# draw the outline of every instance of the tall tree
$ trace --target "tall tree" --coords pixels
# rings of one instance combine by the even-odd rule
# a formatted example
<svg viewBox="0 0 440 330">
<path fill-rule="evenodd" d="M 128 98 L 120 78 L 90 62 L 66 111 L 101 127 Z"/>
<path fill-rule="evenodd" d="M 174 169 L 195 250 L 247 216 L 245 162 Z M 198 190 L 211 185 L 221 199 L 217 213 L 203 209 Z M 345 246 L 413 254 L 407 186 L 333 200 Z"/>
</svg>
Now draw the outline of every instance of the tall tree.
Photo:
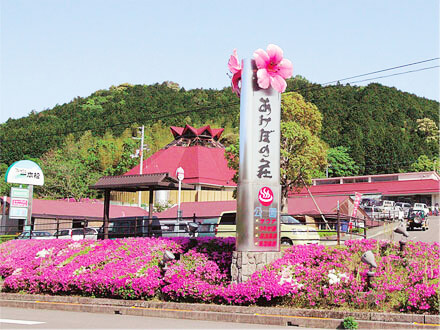
<svg viewBox="0 0 440 330">
<path fill-rule="evenodd" d="M 73 135 L 69 135 L 66 139 L 64 145 L 61 149 L 52 150 L 44 154 L 40 161 L 42 170 L 45 176 L 45 182 L 44 186 L 38 187 L 36 191 L 39 197 L 54 199 L 71 197 L 77 200 L 87 197 L 97 197 L 96 191 L 91 191 L 88 187 L 93 184 L 102 176 L 123 174 L 136 165 L 138 160 L 130 157 L 136 147 L 136 142 L 131 139 L 131 130 L 127 130 L 119 137 L 114 137 L 111 133 L 107 132 L 103 138 L 93 136 L 91 132 L 87 132 L 77 140 Z"/>
<path fill-rule="evenodd" d="M 359 170 L 359 166 L 357 166 L 355 162 L 351 157 L 349 153 L 349 148 L 341 146 L 336 147 L 328 149 L 327 159 L 328 163 L 328 177 L 335 177 L 350 176 L 357 175 Z"/>
<path fill-rule="evenodd" d="M 440 158 L 435 159 L 431 159 L 427 156 L 425 155 L 421 155 L 415 162 L 410 165 L 410 171 L 415 172 L 436 171 L 440 173 Z"/>
</svg>

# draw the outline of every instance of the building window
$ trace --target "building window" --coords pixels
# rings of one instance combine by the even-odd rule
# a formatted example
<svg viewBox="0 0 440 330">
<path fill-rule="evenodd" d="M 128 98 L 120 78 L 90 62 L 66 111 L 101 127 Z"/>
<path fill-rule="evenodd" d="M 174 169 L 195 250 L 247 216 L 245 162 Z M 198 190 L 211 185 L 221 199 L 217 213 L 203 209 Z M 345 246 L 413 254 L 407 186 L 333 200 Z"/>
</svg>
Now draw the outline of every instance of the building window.
<svg viewBox="0 0 440 330">
<path fill-rule="evenodd" d="M 398 181 L 398 176 L 396 175 L 392 176 L 387 176 L 373 177 L 371 178 L 371 182 L 377 182 L 394 181 Z"/>
<path fill-rule="evenodd" d="M 327 180 L 316 180 L 316 185 L 321 185 L 334 184 L 338 184 L 340 183 L 340 179 L 331 179 Z"/>
</svg>

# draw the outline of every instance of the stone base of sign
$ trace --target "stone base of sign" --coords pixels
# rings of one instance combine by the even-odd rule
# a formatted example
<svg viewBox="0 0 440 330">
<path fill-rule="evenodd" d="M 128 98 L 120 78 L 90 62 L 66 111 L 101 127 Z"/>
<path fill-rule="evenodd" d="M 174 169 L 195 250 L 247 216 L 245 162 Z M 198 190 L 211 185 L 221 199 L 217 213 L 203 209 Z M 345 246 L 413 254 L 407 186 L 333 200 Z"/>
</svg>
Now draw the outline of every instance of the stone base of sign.
<svg viewBox="0 0 440 330">
<path fill-rule="evenodd" d="M 267 265 L 273 261 L 282 257 L 282 252 L 248 252 L 234 251 L 232 256 L 231 275 L 233 283 L 241 283 L 247 281 L 254 272 L 261 270 Z"/>
</svg>

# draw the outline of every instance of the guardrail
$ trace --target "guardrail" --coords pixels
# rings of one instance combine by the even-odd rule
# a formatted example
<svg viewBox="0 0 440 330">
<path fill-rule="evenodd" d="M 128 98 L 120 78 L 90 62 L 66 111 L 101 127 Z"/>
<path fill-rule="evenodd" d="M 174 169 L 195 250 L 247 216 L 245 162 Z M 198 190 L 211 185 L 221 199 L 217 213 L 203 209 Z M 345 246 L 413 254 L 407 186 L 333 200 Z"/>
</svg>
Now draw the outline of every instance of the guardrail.
<svg viewBox="0 0 440 330">
<path fill-rule="evenodd" d="M 165 218 L 131 217 L 112 219 L 108 222 L 108 238 L 137 237 L 188 237 L 192 236 L 205 237 L 236 237 L 236 232 L 234 223 L 224 226 L 220 222 L 221 216 L 217 215 L 200 217 L 195 214 L 191 217 L 173 218 Z M 280 227 L 280 238 L 282 244 L 293 244 L 325 242 L 334 242 L 338 244 L 347 239 L 366 238 L 368 229 L 386 223 L 381 219 L 359 219 L 340 214 L 305 214 L 300 215 L 290 215 L 300 223 L 291 223 L 281 222 Z M 90 218 L 74 219 L 62 219 L 56 217 L 52 218 L 34 218 L 27 235 L 31 239 L 105 239 L 103 219 Z M 21 224 L 0 227 L 0 232 L 4 234 L 15 234 L 23 231 L 24 227 L 22 222 Z M 199 228 L 191 230 L 191 223 L 197 224 Z"/>
</svg>

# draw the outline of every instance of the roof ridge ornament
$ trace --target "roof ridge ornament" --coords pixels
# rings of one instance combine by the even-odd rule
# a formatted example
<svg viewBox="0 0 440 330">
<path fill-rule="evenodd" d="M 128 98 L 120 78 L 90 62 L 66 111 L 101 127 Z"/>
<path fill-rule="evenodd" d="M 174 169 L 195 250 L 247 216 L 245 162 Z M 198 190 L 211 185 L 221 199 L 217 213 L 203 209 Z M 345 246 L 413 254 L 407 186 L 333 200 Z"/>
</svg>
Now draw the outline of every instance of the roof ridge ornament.
<svg viewBox="0 0 440 330">
<path fill-rule="evenodd" d="M 223 144 L 218 141 L 224 130 L 224 128 L 211 128 L 210 124 L 197 128 L 196 128 L 187 124 L 183 127 L 171 126 L 170 129 L 174 137 L 174 140 L 163 148 L 166 149 L 172 146 L 181 146 L 185 147 L 196 146 L 201 146 L 213 148 L 224 148 Z"/>
</svg>

